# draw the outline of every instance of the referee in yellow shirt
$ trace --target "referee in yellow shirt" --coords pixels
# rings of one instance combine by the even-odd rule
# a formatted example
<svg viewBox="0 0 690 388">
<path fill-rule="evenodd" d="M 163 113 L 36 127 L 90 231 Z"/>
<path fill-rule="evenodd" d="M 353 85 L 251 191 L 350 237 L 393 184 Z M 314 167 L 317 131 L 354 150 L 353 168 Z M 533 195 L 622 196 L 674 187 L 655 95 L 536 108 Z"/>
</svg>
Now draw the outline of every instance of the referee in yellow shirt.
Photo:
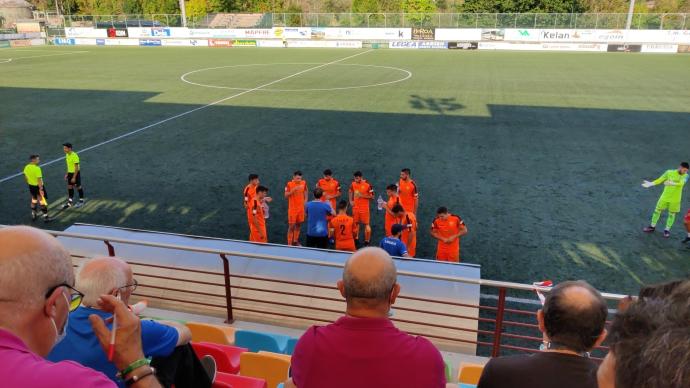
<svg viewBox="0 0 690 388">
<path fill-rule="evenodd" d="M 79 201 L 76 205 L 76 207 L 81 207 L 84 203 L 84 193 L 81 182 L 81 175 L 80 160 L 78 154 L 73 151 L 73 147 L 71 143 L 63 143 L 63 150 L 66 154 L 65 161 L 66 159 L 67 171 L 65 178 L 67 183 L 68 193 L 68 201 L 63 206 L 63 210 L 73 206 L 74 188 L 77 188 L 79 196 Z"/>
<path fill-rule="evenodd" d="M 44 222 L 50 222 L 51 220 L 48 215 L 47 198 L 47 194 L 42 177 L 42 171 L 39 166 L 40 160 L 39 155 L 30 155 L 30 161 L 23 170 L 26 181 L 29 187 L 29 191 L 31 195 L 31 210 L 32 220 L 36 220 L 38 216 L 38 208 L 40 205 L 40 208 L 43 213 Z"/>
</svg>

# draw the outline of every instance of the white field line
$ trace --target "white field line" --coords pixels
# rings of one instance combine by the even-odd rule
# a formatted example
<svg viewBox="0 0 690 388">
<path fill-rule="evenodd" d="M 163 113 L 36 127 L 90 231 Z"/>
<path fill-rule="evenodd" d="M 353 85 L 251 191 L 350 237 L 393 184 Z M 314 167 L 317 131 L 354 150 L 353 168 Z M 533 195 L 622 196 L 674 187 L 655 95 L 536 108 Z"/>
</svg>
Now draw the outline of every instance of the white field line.
<svg viewBox="0 0 690 388">
<path fill-rule="evenodd" d="M 256 87 L 248 90 L 243 91 L 210 103 L 181 113 L 126 133 L 94 145 L 78 150 L 81 153 L 95 149 L 107 144 L 120 140 L 146 130 L 176 119 L 221 103 L 264 88 L 283 81 L 320 68 L 340 62 L 371 52 L 373 50 L 369 50 L 359 53 L 333 61 L 309 68 L 301 71 Z M 23 175 L 24 174 L 20 172 L 0 179 L 0 184 Z M 65 156 L 48 161 L 39 165 L 42 167 L 48 166 L 60 161 L 64 160 Z"/>
<path fill-rule="evenodd" d="M 35 58 L 47 57 L 60 56 L 77 54 L 84 53 L 88 53 L 88 51 L 74 51 L 66 53 L 48 54 L 31 56 L 27 56 L 12 58 L 4 58 L 0 59 L 0 63 L 8 63 L 12 61 L 20 60 L 24 59 Z"/>
</svg>

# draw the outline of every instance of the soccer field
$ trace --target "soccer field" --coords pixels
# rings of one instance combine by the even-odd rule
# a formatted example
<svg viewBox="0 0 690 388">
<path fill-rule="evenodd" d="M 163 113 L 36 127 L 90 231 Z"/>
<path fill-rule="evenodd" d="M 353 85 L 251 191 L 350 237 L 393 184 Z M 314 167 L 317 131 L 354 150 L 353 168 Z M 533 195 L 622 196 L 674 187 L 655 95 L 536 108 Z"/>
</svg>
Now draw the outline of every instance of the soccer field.
<svg viewBox="0 0 690 388">
<path fill-rule="evenodd" d="M 465 219 L 470 232 L 462 241 L 463 260 L 482 265 L 484 278 L 525 282 L 544 280 L 586 279 L 601 289 L 613 292 L 635 292 L 641 284 L 690 274 L 690 252 L 679 243 L 684 234 L 681 214 L 669 239 L 640 233 L 650 217 L 661 188 L 643 189 L 639 184 L 690 158 L 690 55 L 668 55 L 400 50 L 88 47 L 0 49 L 0 224 L 30 223 L 28 192 L 22 177 L 8 178 L 22 169 L 29 154 L 39 153 L 44 163 L 63 157 L 61 142 L 70 141 L 80 153 L 87 206 L 57 213 L 66 195 L 63 160 L 43 168 L 55 220 L 49 227 L 56 230 L 80 222 L 241 239 L 248 237 L 241 195 L 248 173 L 256 171 L 274 199 L 268 225 L 270 242 L 284 243 L 287 217 L 282 191 L 293 170 L 302 169 L 311 188 L 324 168 L 332 168 L 343 186 L 348 187 L 353 171 L 360 170 L 381 195 L 387 184 L 396 182 L 401 167 L 410 167 L 420 189 L 418 256 L 433 257 L 435 245 L 427 231 L 438 206 L 445 206 Z M 372 202 L 373 241 L 382 238 L 383 216 Z M 688 210 L 690 193 L 686 193 L 682 211 Z"/>
</svg>

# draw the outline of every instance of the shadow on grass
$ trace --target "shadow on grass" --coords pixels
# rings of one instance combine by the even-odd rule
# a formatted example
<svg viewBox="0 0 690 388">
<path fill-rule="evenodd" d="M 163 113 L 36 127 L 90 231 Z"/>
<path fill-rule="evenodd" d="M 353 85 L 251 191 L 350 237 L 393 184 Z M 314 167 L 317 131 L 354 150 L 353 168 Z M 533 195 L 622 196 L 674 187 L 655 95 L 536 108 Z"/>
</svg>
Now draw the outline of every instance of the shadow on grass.
<svg viewBox="0 0 690 388">
<path fill-rule="evenodd" d="M 81 154 L 84 186 L 89 203 L 84 209 L 65 212 L 50 227 L 58 229 L 80 222 L 240 239 L 247 238 L 245 211 L 242 206 L 242 192 L 248 172 L 257 172 L 274 198 L 268 223 L 270 242 L 284 242 L 286 231 L 286 205 L 281 193 L 293 170 L 301 169 L 312 187 L 324 168 L 332 168 L 345 193 L 353 171 L 361 169 L 380 195 L 387 184 L 394 183 L 402 166 L 411 168 L 420 190 L 418 256 L 433 257 L 436 245 L 427 232 L 436 208 L 443 205 L 464 218 L 470 231 L 462 243 L 464 261 L 482 264 L 483 278 L 528 282 L 544 280 L 586 279 L 604 291 L 634 293 L 641 284 L 690 273 L 690 259 L 678 241 L 640 234 L 640 228 L 646 224 L 660 191 L 639 188 L 642 179 L 653 178 L 687 157 L 690 141 L 687 135 L 689 113 L 499 105 L 488 105 L 489 117 L 464 116 L 461 100 L 412 95 L 411 106 L 422 113 L 381 113 L 261 107 L 213 106 Z M 29 153 L 40 153 L 44 161 L 62 156 L 60 143 L 70 140 L 78 150 L 199 106 L 150 103 L 152 93 L 73 90 L 1 88 L 2 108 L 1 172 L 3 176 L 21 170 Z M 28 195 L 21 177 L 0 185 L 0 223 L 28 223 Z M 62 161 L 43 169 L 50 193 L 64 190 Z M 383 215 L 372 206 L 373 242 L 382 237 Z"/>
</svg>

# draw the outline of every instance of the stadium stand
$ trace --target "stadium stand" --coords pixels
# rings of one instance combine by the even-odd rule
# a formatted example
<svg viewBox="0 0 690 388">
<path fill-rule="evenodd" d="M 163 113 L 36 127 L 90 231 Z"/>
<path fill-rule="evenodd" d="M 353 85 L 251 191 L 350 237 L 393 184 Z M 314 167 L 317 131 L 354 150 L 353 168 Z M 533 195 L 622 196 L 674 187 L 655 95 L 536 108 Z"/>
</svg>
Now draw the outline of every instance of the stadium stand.
<svg viewBox="0 0 690 388">
<path fill-rule="evenodd" d="M 288 342 L 291 340 L 296 340 L 287 336 L 271 333 L 266 333 L 244 330 L 240 330 L 235 333 L 235 345 L 249 349 L 249 351 L 254 352 L 265 351 L 282 354 L 288 354 Z"/>
</svg>

